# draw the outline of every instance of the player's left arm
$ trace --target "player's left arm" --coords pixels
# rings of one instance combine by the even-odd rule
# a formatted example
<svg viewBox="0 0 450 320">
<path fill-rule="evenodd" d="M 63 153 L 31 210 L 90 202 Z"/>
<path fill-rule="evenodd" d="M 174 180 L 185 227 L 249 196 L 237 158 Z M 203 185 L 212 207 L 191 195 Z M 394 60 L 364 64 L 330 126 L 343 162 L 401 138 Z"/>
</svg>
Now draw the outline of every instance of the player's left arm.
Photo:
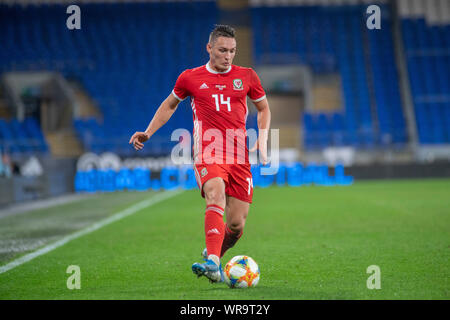
<svg viewBox="0 0 450 320">
<path fill-rule="evenodd" d="M 265 98 L 257 102 L 253 102 L 257 110 L 258 139 L 254 146 L 250 150 L 250 152 L 256 151 L 258 149 L 260 150 L 260 154 L 263 165 L 267 164 L 267 149 L 268 133 L 270 128 L 271 114 L 267 98 Z"/>
</svg>

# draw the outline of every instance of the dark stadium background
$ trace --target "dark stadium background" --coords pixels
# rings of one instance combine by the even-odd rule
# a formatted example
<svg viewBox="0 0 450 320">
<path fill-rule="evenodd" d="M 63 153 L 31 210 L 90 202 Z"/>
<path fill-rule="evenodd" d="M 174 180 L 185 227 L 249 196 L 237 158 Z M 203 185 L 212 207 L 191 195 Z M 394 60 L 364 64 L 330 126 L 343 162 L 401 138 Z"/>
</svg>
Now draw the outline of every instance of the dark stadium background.
<svg viewBox="0 0 450 320">
<path fill-rule="evenodd" d="M 258 72 L 267 91 L 273 116 L 272 127 L 280 130 L 280 161 L 284 163 L 303 163 L 305 172 L 308 165 L 326 165 L 332 180 L 335 165 L 342 164 L 348 174 L 356 179 L 449 176 L 450 108 L 449 1 L 230 1 L 107 1 L 79 1 L 81 29 L 69 29 L 67 25 L 73 12 L 66 9 L 73 3 L 66 1 L 24 1 L 2 1 L 0 5 L 0 31 L 1 39 L 0 62 L 0 145 L 2 157 L 0 185 L 2 205 L 81 191 L 128 189 L 161 189 L 159 180 L 138 186 L 130 184 L 115 185 L 119 170 L 125 168 L 123 175 L 127 177 L 137 174 L 147 180 L 157 177 L 162 168 L 170 164 L 168 157 L 175 143 L 169 139 L 172 131 L 180 127 L 192 131 L 192 117 L 189 102 L 183 102 L 173 117 L 141 152 L 136 152 L 127 142 L 132 133 L 145 129 L 158 106 L 170 92 L 178 75 L 184 70 L 207 63 L 205 43 L 215 23 L 230 24 L 236 28 L 239 51 L 234 64 L 252 67 Z M 256 111 L 249 102 L 248 128 L 256 128 Z M 79 172 L 91 171 L 90 175 L 75 176 L 77 158 L 92 152 L 78 168 Z M 379 8 L 379 29 L 374 28 L 373 11 L 368 7 L 374 4 Z M 144 173 L 133 173 L 135 167 L 145 168 Z"/>
</svg>

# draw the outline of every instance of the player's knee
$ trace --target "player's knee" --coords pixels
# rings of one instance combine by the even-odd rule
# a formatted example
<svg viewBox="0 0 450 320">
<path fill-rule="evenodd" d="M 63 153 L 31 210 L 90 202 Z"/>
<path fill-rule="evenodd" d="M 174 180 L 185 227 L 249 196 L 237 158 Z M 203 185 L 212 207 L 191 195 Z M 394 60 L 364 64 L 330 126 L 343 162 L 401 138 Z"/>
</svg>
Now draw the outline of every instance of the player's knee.
<svg viewBox="0 0 450 320">
<path fill-rule="evenodd" d="M 233 220 L 231 221 L 227 224 L 229 229 L 234 233 L 240 233 L 243 231 L 245 224 L 245 219 L 241 219 L 237 220 Z"/>
<path fill-rule="evenodd" d="M 205 184 L 203 189 L 205 196 L 206 204 L 209 205 L 213 204 L 218 205 L 224 208 L 226 203 L 225 188 L 225 187 L 224 183 L 222 179 L 214 178 L 215 179 L 208 180 Z"/>
<path fill-rule="evenodd" d="M 225 194 L 226 193 L 218 188 L 213 188 L 213 189 L 206 191 L 205 190 L 205 194 L 206 204 L 209 205 L 213 204 L 218 205 L 224 207 L 226 202 Z"/>
</svg>

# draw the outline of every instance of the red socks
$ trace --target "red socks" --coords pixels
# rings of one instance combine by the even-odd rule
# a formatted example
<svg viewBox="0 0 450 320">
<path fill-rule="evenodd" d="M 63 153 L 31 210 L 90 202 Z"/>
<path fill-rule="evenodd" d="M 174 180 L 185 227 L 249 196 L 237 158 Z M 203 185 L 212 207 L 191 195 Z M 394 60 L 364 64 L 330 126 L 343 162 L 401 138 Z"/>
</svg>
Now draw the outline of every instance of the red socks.
<svg viewBox="0 0 450 320">
<path fill-rule="evenodd" d="M 225 223 L 225 234 L 221 249 L 220 256 L 221 258 L 225 253 L 226 251 L 235 245 L 235 244 L 243 234 L 243 231 L 237 233 L 233 233 L 233 231 L 228 228 Z"/>
<path fill-rule="evenodd" d="M 205 234 L 206 246 L 208 255 L 215 255 L 220 257 L 222 245 L 224 239 L 225 229 L 225 225 L 223 219 L 224 209 L 217 205 L 210 205 L 206 207 L 205 218 Z"/>
<path fill-rule="evenodd" d="M 221 258 L 225 253 L 229 249 L 233 247 L 240 238 L 244 232 L 239 232 L 235 233 L 231 230 L 228 227 L 223 221 L 224 209 L 217 205 L 210 205 L 206 207 L 205 218 L 205 235 L 206 247 L 208 255 L 215 255 Z"/>
</svg>

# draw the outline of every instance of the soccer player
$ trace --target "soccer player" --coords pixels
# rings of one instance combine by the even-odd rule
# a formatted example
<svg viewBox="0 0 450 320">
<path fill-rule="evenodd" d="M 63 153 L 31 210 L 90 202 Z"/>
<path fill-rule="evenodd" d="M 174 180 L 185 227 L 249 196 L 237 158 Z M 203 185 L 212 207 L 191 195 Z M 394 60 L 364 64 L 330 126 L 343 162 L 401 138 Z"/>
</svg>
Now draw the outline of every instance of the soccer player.
<svg viewBox="0 0 450 320">
<path fill-rule="evenodd" d="M 223 277 L 220 259 L 229 248 L 233 247 L 242 235 L 253 194 L 253 186 L 246 142 L 247 96 L 252 100 L 257 110 L 258 138 L 250 152 L 260 149 L 260 157 L 263 164 L 267 164 L 267 139 L 271 116 L 265 92 L 255 71 L 251 69 L 238 66 L 232 64 L 236 51 L 235 29 L 225 25 L 216 25 L 209 38 L 206 48 L 210 58 L 207 64 L 196 68 L 186 70 L 180 74 L 172 92 L 159 107 L 145 132 L 135 132 L 129 142 L 137 150 L 142 149 L 146 141 L 162 126 L 166 123 L 175 111 L 179 103 L 190 96 L 194 125 L 193 135 L 194 139 L 194 170 L 201 193 L 206 202 L 204 225 L 206 247 L 202 254 L 205 262 L 192 264 L 192 272 L 198 276 L 205 276 L 212 282 L 222 282 Z M 226 223 L 222 220 L 225 213 Z"/>
</svg>

